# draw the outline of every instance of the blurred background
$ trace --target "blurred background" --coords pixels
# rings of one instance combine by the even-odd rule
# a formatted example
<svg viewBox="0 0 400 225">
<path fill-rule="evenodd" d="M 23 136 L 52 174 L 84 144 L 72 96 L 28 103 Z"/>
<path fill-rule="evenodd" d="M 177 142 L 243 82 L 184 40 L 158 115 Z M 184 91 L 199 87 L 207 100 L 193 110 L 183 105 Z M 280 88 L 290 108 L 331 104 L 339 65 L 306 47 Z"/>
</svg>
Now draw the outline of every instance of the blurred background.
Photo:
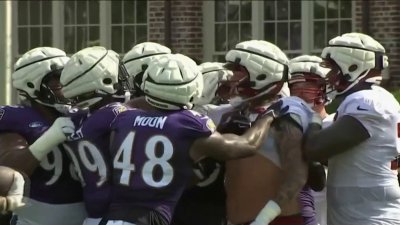
<svg viewBox="0 0 400 225">
<path fill-rule="evenodd" d="M 241 40 L 262 39 L 275 43 L 291 57 L 303 54 L 314 54 L 319 55 L 329 39 L 346 32 L 362 32 L 370 35 L 382 43 L 387 50 L 391 68 L 385 72 L 385 87 L 394 89 L 400 85 L 400 0 L 377 0 L 373 1 L 359 0 L 317 0 L 313 1 L 287 0 L 233 0 L 218 0 L 214 1 L 194 0 L 143 0 L 107 1 L 93 0 L 43 1 L 39 0 L 29 1 L 9 1 L 0 1 L 0 104 L 12 104 L 18 102 L 15 93 L 11 86 L 11 75 L 16 59 L 30 49 L 40 46 L 51 46 L 63 49 L 70 55 L 88 46 L 101 45 L 114 50 L 122 55 L 138 42 L 151 41 L 166 45 L 174 51 L 188 55 L 198 62 L 207 61 L 223 61 L 225 53 Z"/>
</svg>

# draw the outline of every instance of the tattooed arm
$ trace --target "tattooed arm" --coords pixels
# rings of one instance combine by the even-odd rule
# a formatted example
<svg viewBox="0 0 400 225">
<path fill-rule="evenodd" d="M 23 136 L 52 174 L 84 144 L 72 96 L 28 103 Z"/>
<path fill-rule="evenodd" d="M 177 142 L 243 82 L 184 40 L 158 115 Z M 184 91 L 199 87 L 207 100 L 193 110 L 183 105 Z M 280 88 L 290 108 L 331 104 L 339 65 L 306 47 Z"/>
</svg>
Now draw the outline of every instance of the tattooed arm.
<svg viewBox="0 0 400 225">
<path fill-rule="evenodd" d="M 303 134 L 301 128 L 288 116 L 284 116 L 286 117 L 282 117 L 275 127 L 276 131 L 276 136 L 280 157 L 281 163 L 281 167 L 284 173 L 283 178 L 284 176 L 283 182 L 276 197 L 273 200 L 281 207 L 285 206 L 288 202 L 294 198 L 297 198 L 297 195 L 306 183 L 308 171 L 307 164 L 303 159 L 301 150 Z"/>
</svg>

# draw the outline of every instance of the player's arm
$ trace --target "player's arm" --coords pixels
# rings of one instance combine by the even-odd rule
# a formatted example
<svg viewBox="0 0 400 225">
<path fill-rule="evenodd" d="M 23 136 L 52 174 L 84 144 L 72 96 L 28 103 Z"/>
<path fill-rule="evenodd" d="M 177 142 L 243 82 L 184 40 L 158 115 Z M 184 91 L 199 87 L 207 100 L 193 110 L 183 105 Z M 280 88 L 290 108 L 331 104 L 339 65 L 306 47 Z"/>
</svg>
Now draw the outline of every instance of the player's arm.
<svg viewBox="0 0 400 225">
<path fill-rule="evenodd" d="M 12 168 L 18 171 L 20 171 L 30 176 L 38 165 L 39 165 L 40 161 L 34 157 L 31 151 L 29 151 L 29 147 L 27 142 L 25 138 L 15 133 L 0 133 L 0 165 Z"/>
<path fill-rule="evenodd" d="M 219 160 L 226 160 L 240 158 L 250 156 L 256 153 L 256 152 L 260 147 L 264 138 L 268 132 L 271 124 L 274 119 L 273 116 L 268 114 L 257 120 L 257 122 L 242 135 L 240 136 L 232 134 L 221 134 L 215 131 L 211 136 L 197 139 L 193 144 L 190 150 L 191 157 L 195 162 L 205 157 L 210 157 Z"/>
<path fill-rule="evenodd" d="M 324 129 L 322 129 L 320 118 L 314 117 L 313 122 L 309 126 L 304 137 L 303 144 L 303 150 L 307 160 L 316 161 L 325 161 L 333 156 L 344 152 L 354 147 L 368 139 L 370 135 L 368 131 L 357 118 L 347 115 L 341 117 L 330 126 Z"/>
<path fill-rule="evenodd" d="M 11 134 L 4 134 L 0 135 L 0 165 L 7 166 L 11 168 L 15 169 L 28 175 L 28 176 L 32 174 L 34 170 L 39 164 L 42 159 L 56 146 L 66 140 L 66 134 L 72 133 L 74 130 L 74 126 L 70 119 L 64 117 L 60 117 L 55 121 L 51 127 L 38 138 L 35 142 L 28 146 L 27 144 L 25 145 L 18 146 L 18 143 L 10 142 L 9 138 Z M 27 140 L 17 140 L 19 142 L 23 142 Z"/>
<path fill-rule="evenodd" d="M 277 124 L 276 133 L 277 146 L 278 146 L 281 164 L 281 168 L 283 172 L 283 182 L 280 187 L 279 191 L 275 198 L 273 199 L 279 206 L 283 206 L 292 199 L 297 197 L 297 195 L 303 187 L 307 181 L 308 169 L 307 163 L 303 160 L 301 147 L 303 135 L 302 130 L 288 116 L 286 116 L 281 118 Z"/>
<path fill-rule="evenodd" d="M 274 127 L 276 131 L 275 137 L 279 151 L 281 163 L 281 168 L 283 171 L 283 181 L 276 196 L 266 204 L 257 216 L 252 225 L 261 225 L 268 224 L 278 216 L 281 212 L 281 208 L 283 207 L 291 200 L 298 197 L 298 194 L 305 184 L 307 180 L 307 176 L 308 172 L 307 163 L 303 160 L 301 146 L 303 135 L 302 131 L 298 125 L 287 115 L 287 116 L 282 117 Z"/>
</svg>

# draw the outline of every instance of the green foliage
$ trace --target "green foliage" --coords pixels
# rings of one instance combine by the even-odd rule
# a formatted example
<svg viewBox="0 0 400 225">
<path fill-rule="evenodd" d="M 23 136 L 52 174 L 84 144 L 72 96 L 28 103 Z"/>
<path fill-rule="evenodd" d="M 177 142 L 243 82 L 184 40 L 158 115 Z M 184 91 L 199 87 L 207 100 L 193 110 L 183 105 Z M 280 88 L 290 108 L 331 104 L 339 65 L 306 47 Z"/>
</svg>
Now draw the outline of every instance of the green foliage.
<svg viewBox="0 0 400 225">
<path fill-rule="evenodd" d="M 396 91 L 391 92 L 399 103 L 400 101 L 400 90 L 396 90 Z"/>
<path fill-rule="evenodd" d="M 337 101 L 333 101 L 333 102 L 326 106 L 326 110 L 329 114 L 334 113 L 335 113 L 337 108 L 338 108 L 339 104 L 339 102 Z"/>
</svg>

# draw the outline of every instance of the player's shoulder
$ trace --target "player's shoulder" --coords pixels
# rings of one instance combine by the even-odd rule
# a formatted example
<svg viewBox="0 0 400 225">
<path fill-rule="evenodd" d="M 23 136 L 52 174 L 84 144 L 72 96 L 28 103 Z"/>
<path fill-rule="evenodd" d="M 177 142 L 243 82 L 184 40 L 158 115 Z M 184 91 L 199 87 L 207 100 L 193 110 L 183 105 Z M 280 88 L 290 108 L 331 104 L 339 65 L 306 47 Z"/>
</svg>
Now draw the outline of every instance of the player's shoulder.
<svg viewBox="0 0 400 225">
<path fill-rule="evenodd" d="M 34 109 L 33 108 L 29 106 L 19 105 L 2 105 L 1 107 L 0 105 L 0 110 L 2 111 L 17 112 L 34 111 Z"/>
<path fill-rule="evenodd" d="M 100 108 L 98 111 L 105 111 L 112 112 L 117 115 L 118 114 L 128 110 L 130 107 L 122 103 L 118 102 L 115 102 L 108 104 Z"/>
<path fill-rule="evenodd" d="M 187 128 L 192 130 L 207 131 L 213 133 L 216 129 L 216 127 L 212 119 L 211 119 L 206 115 L 205 115 L 193 110 L 180 110 L 182 111 L 178 111 L 172 115 L 173 119 L 181 125 L 182 127 Z"/>
<path fill-rule="evenodd" d="M 386 90 L 378 86 L 374 86 L 372 89 L 364 90 L 353 93 L 346 97 L 340 105 L 338 109 L 339 114 L 369 115 L 373 116 L 374 115 L 379 116 L 386 114 L 391 114 L 398 113 L 400 109 L 400 105 L 392 94 Z"/>
<path fill-rule="evenodd" d="M 314 112 L 310 106 L 302 99 L 298 97 L 294 96 L 288 96 L 290 97 L 285 97 L 281 98 L 282 104 L 282 108 L 287 107 L 286 114 L 285 112 L 284 118 L 287 118 L 291 120 L 297 124 L 304 132 L 307 127 L 309 122 L 309 120 Z"/>
<path fill-rule="evenodd" d="M 289 107 L 289 110 L 295 110 L 295 109 L 308 111 L 312 112 L 313 111 L 309 105 L 302 99 L 296 96 L 287 96 L 289 97 L 284 97 L 279 100 L 282 101 L 282 107 Z"/>
<path fill-rule="evenodd" d="M 286 113 L 287 114 L 294 114 L 300 116 L 312 114 L 314 112 L 312 108 L 302 99 L 296 96 L 287 96 L 289 97 L 284 97 L 279 100 L 282 101 L 282 108 L 287 108 Z"/>
<path fill-rule="evenodd" d="M 124 112 L 133 109 L 119 102 L 113 102 L 102 107 L 92 113 L 89 117 L 90 118 L 92 118 L 92 120 L 99 118 L 102 119 L 102 118 L 106 120 L 106 121 L 110 120 L 114 120 L 118 115 Z"/>
<path fill-rule="evenodd" d="M 33 108 L 29 106 L 17 105 L 7 105 L 3 106 L 0 106 L 0 120 L 9 120 L 18 119 L 18 121 L 29 120 L 39 114 L 38 113 L 38 112 L 33 109 Z"/>
</svg>

